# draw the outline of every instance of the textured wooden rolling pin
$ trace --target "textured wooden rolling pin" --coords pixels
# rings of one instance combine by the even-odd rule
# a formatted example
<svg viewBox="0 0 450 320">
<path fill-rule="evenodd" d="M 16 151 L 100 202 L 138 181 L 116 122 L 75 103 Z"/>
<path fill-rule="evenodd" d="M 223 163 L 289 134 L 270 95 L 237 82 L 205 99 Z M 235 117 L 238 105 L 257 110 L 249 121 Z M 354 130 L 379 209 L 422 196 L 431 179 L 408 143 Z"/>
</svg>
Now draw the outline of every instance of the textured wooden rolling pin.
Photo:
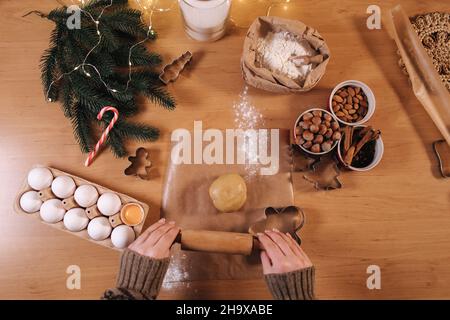
<svg viewBox="0 0 450 320">
<path fill-rule="evenodd" d="M 253 249 L 259 247 L 257 240 L 249 233 L 239 233 L 215 231 L 193 230 L 182 230 L 175 241 L 181 244 L 181 249 L 185 250 L 215 253 L 250 255 Z"/>
</svg>

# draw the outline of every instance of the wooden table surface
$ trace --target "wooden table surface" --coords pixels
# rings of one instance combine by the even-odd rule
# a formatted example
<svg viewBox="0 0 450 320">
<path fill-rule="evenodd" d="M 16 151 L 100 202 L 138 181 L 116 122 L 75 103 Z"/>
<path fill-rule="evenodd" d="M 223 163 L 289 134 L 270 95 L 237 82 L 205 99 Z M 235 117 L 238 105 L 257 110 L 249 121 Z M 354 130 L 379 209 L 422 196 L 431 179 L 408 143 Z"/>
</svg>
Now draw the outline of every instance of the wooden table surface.
<svg viewBox="0 0 450 320">
<path fill-rule="evenodd" d="M 325 75 L 317 87 L 308 93 L 292 95 L 277 95 L 250 88 L 249 93 L 255 107 L 264 115 L 267 128 L 291 128 L 298 114 L 310 106 L 325 106 L 332 88 L 339 82 L 349 79 L 358 79 L 368 84 L 374 91 L 377 101 L 376 113 L 370 122 L 382 131 L 385 148 L 384 158 L 378 167 L 367 173 L 346 172 L 342 174 L 343 189 L 332 191 L 295 191 L 296 204 L 305 208 L 308 222 L 303 230 L 304 248 L 316 267 L 316 295 L 320 299 L 450 298 L 450 204 L 449 181 L 439 177 L 431 143 L 441 137 L 414 96 L 406 78 L 397 66 L 396 48 L 387 31 L 387 11 L 399 2 L 410 15 L 426 12 L 450 9 L 444 1 L 379 1 L 383 17 L 381 30 L 367 30 L 366 25 L 366 9 L 373 1 L 342 1 L 292 1 L 285 6 L 273 7 L 272 14 L 300 20 L 318 29 L 329 45 L 332 56 Z M 167 163 L 171 131 L 177 128 L 192 129 L 194 120 L 203 120 L 204 126 L 212 128 L 234 128 L 233 104 L 244 87 L 239 65 L 246 26 L 258 15 L 265 15 L 266 1 L 234 1 L 232 17 L 241 28 L 232 28 L 226 37 L 216 43 L 200 43 L 189 39 L 184 33 L 178 9 L 154 15 L 154 25 L 160 36 L 152 48 L 169 61 L 186 50 L 194 52 L 194 60 L 189 69 L 169 88 L 178 102 L 177 110 L 171 113 L 147 101 L 136 119 L 160 127 L 163 136 L 156 142 L 143 144 L 150 150 L 154 168 L 151 181 L 139 181 L 123 175 L 127 159 L 116 160 L 110 152 L 103 152 L 89 169 L 83 166 L 84 159 L 73 137 L 70 122 L 65 119 L 58 105 L 44 101 L 38 65 L 41 54 L 47 46 L 52 24 L 35 16 L 21 17 L 26 12 L 34 9 L 48 11 L 57 5 L 56 1 L 4 0 L 0 2 L 0 154 L 0 298 L 55 299 L 97 299 L 105 288 L 113 286 L 118 269 L 118 253 L 46 226 L 31 218 L 17 215 L 12 211 L 13 201 L 22 181 L 32 164 L 44 164 L 64 170 L 147 202 L 151 207 L 147 224 L 158 220 L 162 185 Z M 163 299 L 181 298 L 234 299 L 271 298 L 262 280 L 237 281 L 236 280 L 181 283 L 166 283 L 159 297 Z M 81 290 L 66 290 L 66 267 L 79 264 L 82 273 Z M 373 263 L 381 268 L 381 290 L 368 290 L 366 286 L 366 268 Z M 130 143 L 127 150 L 134 151 L 140 144 Z"/>
</svg>

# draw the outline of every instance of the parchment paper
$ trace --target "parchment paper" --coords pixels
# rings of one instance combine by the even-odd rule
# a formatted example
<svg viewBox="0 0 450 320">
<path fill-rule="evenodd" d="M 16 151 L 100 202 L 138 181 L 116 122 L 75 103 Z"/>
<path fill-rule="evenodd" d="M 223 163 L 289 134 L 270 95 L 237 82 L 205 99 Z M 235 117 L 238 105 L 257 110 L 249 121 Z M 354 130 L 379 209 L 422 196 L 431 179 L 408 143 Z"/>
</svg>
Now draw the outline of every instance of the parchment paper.
<svg viewBox="0 0 450 320">
<path fill-rule="evenodd" d="M 435 68 L 431 59 L 425 51 L 406 14 L 399 4 L 390 11 L 390 21 L 394 39 L 396 43 L 409 75 L 414 93 L 442 135 L 449 147 L 450 145 L 450 94 L 442 82 Z M 450 157 L 450 148 L 434 148 L 438 156 L 442 175 L 446 177 L 448 176 L 443 168 L 450 167 L 448 160 Z"/>
<path fill-rule="evenodd" d="M 258 168 L 241 165 L 173 164 L 170 158 L 166 175 L 162 198 L 161 216 L 174 221 L 183 229 L 214 230 L 221 231 L 248 232 L 249 227 L 254 223 L 264 218 L 264 209 L 269 206 L 282 207 L 294 204 L 291 174 L 291 153 L 289 149 L 289 130 L 280 130 L 280 152 L 279 171 L 276 175 L 264 176 L 252 173 Z M 165 282 L 178 281 L 213 279 L 248 279 L 262 277 L 259 255 L 249 256 L 217 254 L 183 251 L 176 245 Z M 227 213 L 219 213 L 213 205 L 208 193 L 209 187 L 216 178 L 224 173 L 240 173 L 246 181 L 248 192 L 246 204 L 239 212 Z"/>
<path fill-rule="evenodd" d="M 250 85 L 265 90 L 280 93 L 302 92 L 311 90 L 319 81 L 325 73 L 326 67 L 330 58 L 330 51 L 324 40 L 317 30 L 304 24 L 302 21 L 286 19 L 278 17 L 270 17 L 264 16 L 258 18 L 253 22 L 248 31 L 245 38 L 241 66 L 244 79 Z M 306 78 L 303 85 L 281 74 L 276 74 L 265 68 L 258 66 L 256 62 L 256 54 L 257 42 L 259 38 L 264 38 L 269 31 L 277 32 L 282 31 L 287 31 L 293 34 L 298 35 L 309 42 L 312 48 L 316 50 L 319 54 L 323 55 L 323 62 L 315 66 Z"/>
</svg>

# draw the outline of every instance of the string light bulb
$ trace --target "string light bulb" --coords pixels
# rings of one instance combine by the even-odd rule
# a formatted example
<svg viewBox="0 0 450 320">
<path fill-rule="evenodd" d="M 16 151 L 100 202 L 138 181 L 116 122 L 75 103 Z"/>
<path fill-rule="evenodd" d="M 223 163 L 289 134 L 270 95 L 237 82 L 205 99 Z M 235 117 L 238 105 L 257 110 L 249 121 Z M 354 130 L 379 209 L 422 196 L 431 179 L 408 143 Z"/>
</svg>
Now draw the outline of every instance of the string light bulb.
<svg viewBox="0 0 450 320">
<path fill-rule="evenodd" d="M 152 27 L 152 17 L 154 11 L 163 12 L 170 11 L 176 1 L 172 1 L 172 5 L 167 8 L 157 8 L 153 6 L 153 0 L 146 0 L 150 2 L 150 7 L 148 24 L 149 26 L 147 30 L 145 39 L 141 40 L 130 47 L 128 57 L 128 79 L 124 90 L 120 91 L 112 88 L 104 81 L 97 67 L 87 62 L 90 55 L 101 43 L 102 37 L 100 30 L 100 20 L 106 9 L 113 5 L 113 0 L 110 0 L 110 3 L 104 7 L 97 18 L 94 18 L 90 12 L 84 10 L 80 7 L 80 12 L 90 18 L 95 25 L 98 37 L 98 42 L 89 50 L 82 63 L 69 72 L 61 74 L 58 78 L 50 83 L 47 89 L 46 97 L 49 102 L 53 100 L 48 96 L 53 85 L 64 77 L 76 71 L 81 68 L 86 76 L 91 77 L 91 73 L 87 72 L 85 68 L 87 66 L 92 68 L 98 76 L 101 82 L 107 90 L 116 93 L 120 92 L 125 93 L 129 88 L 132 78 L 132 52 L 134 48 L 149 40 L 150 36 L 155 36 L 155 32 Z M 148 10 L 149 6 L 141 4 L 141 0 L 135 0 L 141 9 Z M 77 0 L 84 6 L 85 4 L 85 0 Z"/>
</svg>

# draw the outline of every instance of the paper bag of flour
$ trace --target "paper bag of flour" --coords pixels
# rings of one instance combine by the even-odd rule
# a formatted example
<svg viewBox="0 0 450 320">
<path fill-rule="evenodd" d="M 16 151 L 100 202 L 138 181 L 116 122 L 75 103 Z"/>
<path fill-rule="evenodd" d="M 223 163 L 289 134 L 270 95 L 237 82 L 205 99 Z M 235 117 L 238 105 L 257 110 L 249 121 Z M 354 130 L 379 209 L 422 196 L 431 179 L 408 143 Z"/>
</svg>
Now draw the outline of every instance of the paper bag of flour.
<svg viewBox="0 0 450 320">
<path fill-rule="evenodd" d="M 268 91 L 280 93 L 305 92 L 310 90 L 317 84 L 324 74 L 330 58 L 330 52 L 328 47 L 318 31 L 297 20 L 291 20 L 278 17 L 270 17 L 264 16 L 258 18 L 253 22 L 248 31 L 245 38 L 241 65 L 244 79 L 251 86 Z M 283 73 L 272 71 L 261 63 L 259 57 L 261 54 L 258 48 L 258 44 L 271 33 L 276 33 L 279 32 L 288 32 L 301 41 L 306 41 L 310 48 L 316 52 L 307 56 L 314 56 L 321 59 L 311 64 L 311 71 L 304 77 L 294 79 Z"/>
</svg>

